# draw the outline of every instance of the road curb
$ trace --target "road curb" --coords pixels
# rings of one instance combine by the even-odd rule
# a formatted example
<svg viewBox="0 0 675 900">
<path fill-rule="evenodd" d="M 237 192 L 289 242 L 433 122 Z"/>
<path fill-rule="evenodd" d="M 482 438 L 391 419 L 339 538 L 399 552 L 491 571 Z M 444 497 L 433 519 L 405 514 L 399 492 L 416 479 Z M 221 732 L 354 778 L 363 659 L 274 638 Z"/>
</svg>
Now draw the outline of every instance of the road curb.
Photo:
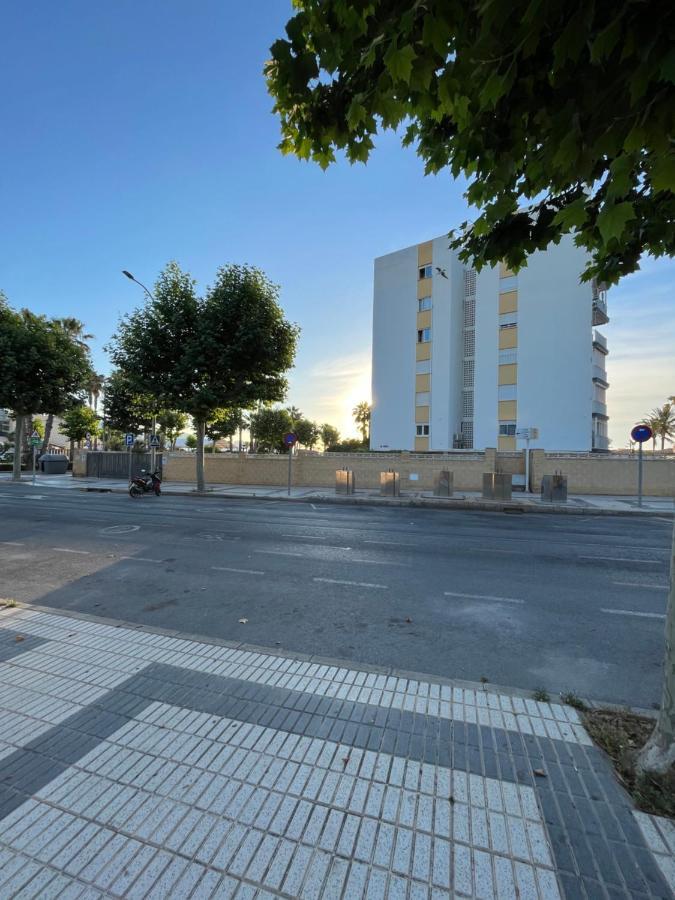
<svg viewBox="0 0 675 900">
<path fill-rule="evenodd" d="M 400 507 L 406 508 L 449 509 L 512 513 L 525 513 L 588 516 L 635 517 L 641 518 L 658 517 L 674 518 L 675 512 L 668 511 L 635 509 L 617 510 L 593 507 L 572 507 L 555 504 L 548 506 L 532 505 L 515 500 L 510 502 L 488 501 L 453 498 L 409 497 L 400 498 L 360 497 L 313 495 L 302 497 L 291 497 L 280 495 L 260 495 L 253 493 L 247 495 L 205 491 L 178 491 L 162 486 L 162 494 L 166 496 L 179 497 L 197 497 L 201 499 L 250 501 L 251 500 L 328 505 Z M 127 489 L 118 488 L 82 487 L 80 491 L 127 493 Z"/>
</svg>

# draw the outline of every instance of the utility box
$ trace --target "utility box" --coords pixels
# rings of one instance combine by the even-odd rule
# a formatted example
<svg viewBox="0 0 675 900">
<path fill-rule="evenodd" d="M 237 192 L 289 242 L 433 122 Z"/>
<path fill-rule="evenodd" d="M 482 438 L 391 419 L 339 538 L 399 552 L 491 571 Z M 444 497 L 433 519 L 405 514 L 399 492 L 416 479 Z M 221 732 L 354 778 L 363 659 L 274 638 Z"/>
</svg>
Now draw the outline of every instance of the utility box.
<svg viewBox="0 0 675 900">
<path fill-rule="evenodd" d="M 380 492 L 381 496 L 400 497 L 400 477 L 399 473 L 389 469 L 388 471 L 380 473 Z"/>
<path fill-rule="evenodd" d="M 354 471 L 344 468 L 346 469 L 336 470 L 336 481 L 335 486 L 336 494 L 347 495 L 353 494 L 355 490 L 355 486 Z"/>
<path fill-rule="evenodd" d="M 483 473 L 483 486 L 482 495 L 483 499 L 494 500 L 512 500 L 512 475 L 509 473 Z"/>
<path fill-rule="evenodd" d="M 454 477 L 452 472 L 445 470 L 443 470 L 436 475 L 434 479 L 434 496 L 441 497 L 452 497 L 454 490 Z"/>
<path fill-rule="evenodd" d="M 541 487 L 541 497 L 542 501 L 561 503 L 567 502 L 567 477 L 557 472 L 556 474 L 543 476 Z"/>
<path fill-rule="evenodd" d="M 64 454 L 46 453 L 39 458 L 39 466 L 42 472 L 46 474 L 64 474 L 67 472 L 69 460 Z"/>
</svg>

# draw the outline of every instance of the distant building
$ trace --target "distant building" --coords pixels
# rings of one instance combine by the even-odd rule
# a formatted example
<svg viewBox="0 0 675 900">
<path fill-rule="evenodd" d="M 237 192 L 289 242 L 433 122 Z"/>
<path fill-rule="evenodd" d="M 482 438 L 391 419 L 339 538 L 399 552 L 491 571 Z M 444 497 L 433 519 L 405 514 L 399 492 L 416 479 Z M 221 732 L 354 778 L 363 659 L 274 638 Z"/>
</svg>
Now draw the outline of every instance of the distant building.
<svg viewBox="0 0 675 900">
<path fill-rule="evenodd" d="M 477 272 L 461 263 L 444 236 L 375 259 L 374 272 L 371 450 L 437 450 L 495 447 L 508 451 L 524 445 L 515 438 L 518 428 L 539 428 L 538 446 L 560 451 L 608 450 L 605 357 L 608 352 L 606 339 L 594 326 L 607 323 L 606 292 L 597 285 L 578 280 L 588 258 L 569 236 L 546 251 L 534 253 L 516 276 L 503 265 Z"/>
<path fill-rule="evenodd" d="M 0 440 L 6 440 L 9 434 L 12 429 L 11 422 L 8 410 L 0 408 Z"/>
</svg>

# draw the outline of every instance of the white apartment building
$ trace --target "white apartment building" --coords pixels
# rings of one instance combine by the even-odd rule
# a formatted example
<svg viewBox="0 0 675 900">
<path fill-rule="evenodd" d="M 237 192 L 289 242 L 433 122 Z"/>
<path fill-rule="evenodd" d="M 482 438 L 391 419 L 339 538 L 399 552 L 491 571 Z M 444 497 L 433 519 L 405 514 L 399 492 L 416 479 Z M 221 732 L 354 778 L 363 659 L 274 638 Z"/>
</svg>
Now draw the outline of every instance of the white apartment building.
<svg viewBox="0 0 675 900">
<path fill-rule="evenodd" d="M 375 259 L 374 270 L 371 449 L 433 451 L 463 448 L 514 450 L 525 446 L 516 437 L 516 430 L 533 427 L 540 431 L 535 446 L 556 451 L 608 450 L 605 358 L 608 352 L 606 338 L 594 326 L 608 323 L 605 289 L 579 280 L 588 258 L 569 235 L 546 251 L 534 253 L 516 276 L 503 265 L 477 272 L 461 263 L 449 248 L 447 235 Z"/>
</svg>

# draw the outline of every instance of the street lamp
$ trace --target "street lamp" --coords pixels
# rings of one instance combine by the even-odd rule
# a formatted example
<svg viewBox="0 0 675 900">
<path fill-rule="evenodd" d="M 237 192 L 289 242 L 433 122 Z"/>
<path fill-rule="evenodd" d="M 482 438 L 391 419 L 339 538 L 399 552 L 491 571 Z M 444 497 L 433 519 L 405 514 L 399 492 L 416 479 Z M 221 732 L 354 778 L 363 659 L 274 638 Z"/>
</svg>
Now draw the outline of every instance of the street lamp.
<svg viewBox="0 0 675 900">
<path fill-rule="evenodd" d="M 127 270 L 122 270 L 123 275 L 140 286 L 151 300 L 155 300 L 155 298 L 151 291 L 142 283 L 134 277 L 134 275 Z M 151 458 L 151 465 L 153 473 L 154 473 L 156 466 L 156 459 L 155 446 L 150 446 Z M 156 433 L 156 415 L 153 413 L 152 426 L 152 430 L 151 441 Z"/>
</svg>

